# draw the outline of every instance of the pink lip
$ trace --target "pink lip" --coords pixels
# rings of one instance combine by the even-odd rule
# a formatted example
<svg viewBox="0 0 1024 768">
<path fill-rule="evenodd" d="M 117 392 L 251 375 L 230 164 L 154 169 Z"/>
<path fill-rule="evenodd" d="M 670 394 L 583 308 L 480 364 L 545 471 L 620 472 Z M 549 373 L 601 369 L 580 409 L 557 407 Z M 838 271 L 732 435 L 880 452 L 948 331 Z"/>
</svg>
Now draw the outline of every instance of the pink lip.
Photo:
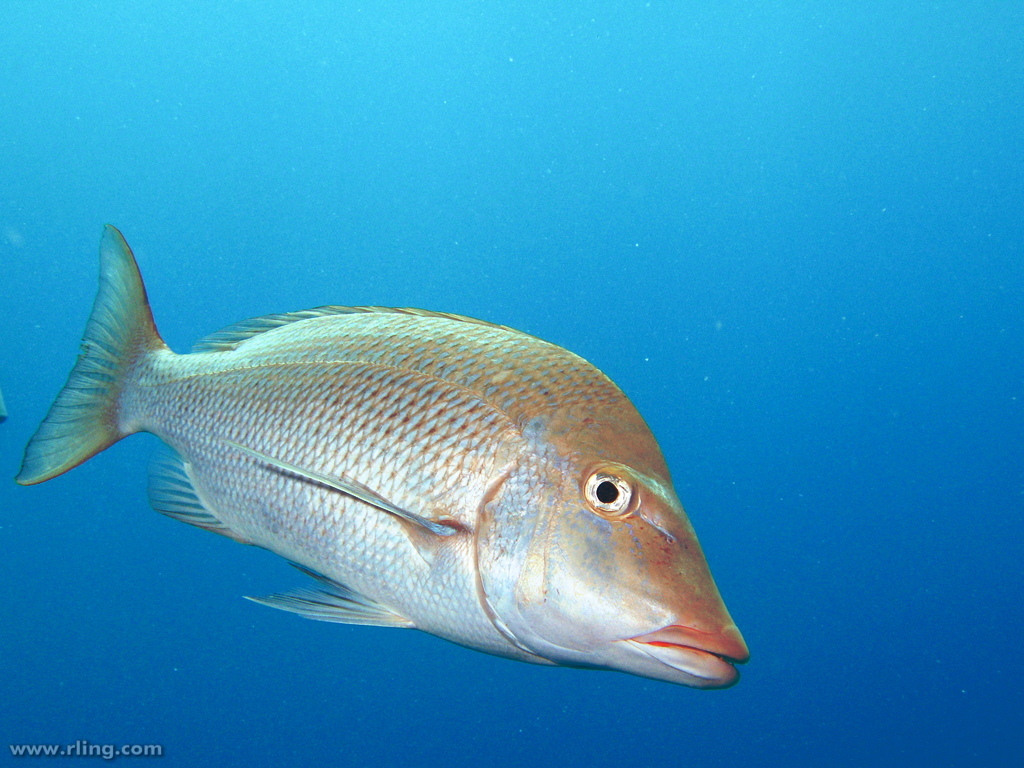
<svg viewBox="0 0 1024 768">
<path fill-rule="evenodd" d="M 632 639 L 637 642 L 657 647 L 672 648 L 682 648 L 715 655 L 731 663 L 742 664 L 749 660 L 750 654 L 746 644 L 735 625 L 730 625 L 717 632 L 711 633 L 680 625 L 671 625 L 661 629 Z"/>
<path fill-rule="evenodd" d="M 688 684 L 706 688 L 722 688 L 731 686 L 738 680 L 739 674 L 734 665 L 749 660 L 749 651 L 738 630 L 732 624 L 718 632 L 710 633 L 679 625 L 671 625 L 662 629 L 625 641 L 652 658 L 688 676 Z"/>
</svg>

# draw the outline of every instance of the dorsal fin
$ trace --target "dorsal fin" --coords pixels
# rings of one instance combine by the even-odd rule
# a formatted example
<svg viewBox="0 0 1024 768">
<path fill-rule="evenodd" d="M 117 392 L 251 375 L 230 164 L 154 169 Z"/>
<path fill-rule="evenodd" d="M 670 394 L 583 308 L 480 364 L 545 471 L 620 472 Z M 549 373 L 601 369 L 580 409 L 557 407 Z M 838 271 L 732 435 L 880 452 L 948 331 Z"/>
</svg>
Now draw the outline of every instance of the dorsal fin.
<svg viewBox="0 0 1024 768">
<path fill-rule="evenodd" d="M 226 327 L 202 338 L 193 345 L 192 352 L 200 352 L 227 351 L 235 348 L 247 339 L 289 324 L 323 316 L 350 313 L 352 309 L 345 307 L 325 306 L 313 309 L 279 314 L 273 314 L 244 320 Z"/>
<path fill-rule="evenodd" d="M 197 341 L 192 348 L 193 352 L 227 351 L 235 348 L 248 339 L 289 324 L 326 316 L 336 315 L 374 313 L 385 314 L 399 314 L 423 317 L 440 318 L 490 327 L 518 333 L 522 333 L 506 326 L 456 314 L 411 308 L 394 308 L 371 306 L 355 306 L 351 307 L 330 305 L 290 313 L 274 314 L 248 319 L 228 326 Z"/>
</svg>

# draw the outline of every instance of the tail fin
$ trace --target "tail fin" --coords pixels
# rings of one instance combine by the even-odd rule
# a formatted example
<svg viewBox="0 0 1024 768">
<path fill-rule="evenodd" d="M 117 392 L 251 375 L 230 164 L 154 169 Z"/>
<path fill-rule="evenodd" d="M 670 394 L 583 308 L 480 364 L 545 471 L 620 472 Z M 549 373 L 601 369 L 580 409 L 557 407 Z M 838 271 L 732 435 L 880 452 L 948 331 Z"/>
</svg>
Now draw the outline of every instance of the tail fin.
<svg viewBox="0 0 1024 768">
<path fill-rule="evenodd" d="M 38 484 L 66 472 L 127 435 L 118 426 L 118 400 L 127 373 L 139 358 L 152 350 L 165 346 L 155 327 L 142 279 L 132 252 L 118 230 L 107 224 L 102 235 L 100 250 L 101 269 L 99 290 L 85 331 L 79 356 L 66 385 L 58 395 L 48 414 L 27 446 L 21 470 L 15 481 L 22 485 Z"/>
</svg>

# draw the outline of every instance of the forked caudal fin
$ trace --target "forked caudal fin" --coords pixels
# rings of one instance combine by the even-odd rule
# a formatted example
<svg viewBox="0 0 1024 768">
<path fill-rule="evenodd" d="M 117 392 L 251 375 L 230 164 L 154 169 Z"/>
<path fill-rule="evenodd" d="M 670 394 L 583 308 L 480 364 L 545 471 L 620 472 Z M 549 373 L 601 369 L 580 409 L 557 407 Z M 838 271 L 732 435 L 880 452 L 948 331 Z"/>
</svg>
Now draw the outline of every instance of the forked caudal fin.
<svg viewBox="0 0 1024 768">
<path fill-rule="evenodd" d="M 142 279 L 132 252 L 118 230 L 107 224 L 102 237 L 100 251 L 101 268 L 99 289 L 84 335 L 78 360 L 44 420 L 27 446 L 21 470 L 15 481 L 22 485 L 41 483 L 68 471 L 127 435 L 118 426 L 118 399 L 127 373 L 141 356 L 165 346 L 155 327 Z"/>
</svg>

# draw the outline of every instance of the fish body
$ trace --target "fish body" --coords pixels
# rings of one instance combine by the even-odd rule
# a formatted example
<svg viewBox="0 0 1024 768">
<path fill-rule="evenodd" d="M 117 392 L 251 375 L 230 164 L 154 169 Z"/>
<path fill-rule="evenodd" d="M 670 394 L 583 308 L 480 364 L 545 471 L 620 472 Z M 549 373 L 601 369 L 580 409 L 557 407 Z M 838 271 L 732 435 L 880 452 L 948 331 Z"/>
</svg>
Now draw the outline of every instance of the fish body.
<svg viewBox="0 0 1024 768">
<path fill-rule="evenodd" d="M 29 447 L 17 482 L 33 485 L 66 471 L 124 436 L 144 430 L 158 435 L 170 449 L 151 469 L 150 503 L 164 514 L 282 555 L 318 580 L 318 587 L 256 600 L 321 620 L 416 628 L 481 651 L 529 662 L 610 668 L 697 687 L 724 687 L 736 681 L 735 664 L 749 654 L 718 593 L 692 528 L 676 497 L 662 453 L 642 418 L 618 387 L 595 367 L 561 347 L 502 326 L 453 315 L 406 309 L 329 307 L 244 321 L 201 340 L 191 354 L 174 354 L 158 336 L 135 260 L 119 232 L 108 226 L 101 244 L 101 284 L 78 363 Z"/>
</svg>

